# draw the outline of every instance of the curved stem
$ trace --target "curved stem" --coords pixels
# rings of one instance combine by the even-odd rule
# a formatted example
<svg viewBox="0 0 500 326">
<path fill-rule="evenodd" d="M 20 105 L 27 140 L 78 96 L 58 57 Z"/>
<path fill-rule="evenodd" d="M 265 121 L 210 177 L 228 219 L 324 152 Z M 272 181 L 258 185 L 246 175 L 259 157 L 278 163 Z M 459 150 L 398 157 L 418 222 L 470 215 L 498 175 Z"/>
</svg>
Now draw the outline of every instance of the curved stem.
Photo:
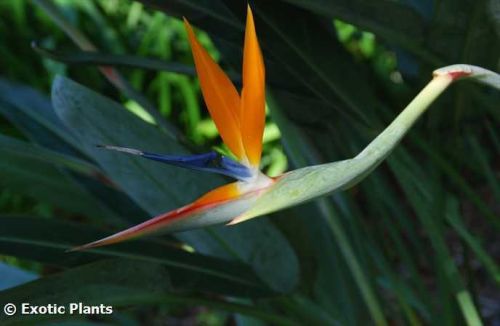
<svg viewBox="0 0 500 326">
<path fill-rule="evenodd" d="M 454 79 L 449 75 L 445 74 L 434 77 L 427 85 L 408 105 L 386 129 L 380 134 L 360 153 L 355 158 L 357 159 L 372 160 L 373 164 L 377 165 L 385 159 L 409 130 L 416 121 L 427 109 L 430 105 L 451 83 Z"/>
</svg>

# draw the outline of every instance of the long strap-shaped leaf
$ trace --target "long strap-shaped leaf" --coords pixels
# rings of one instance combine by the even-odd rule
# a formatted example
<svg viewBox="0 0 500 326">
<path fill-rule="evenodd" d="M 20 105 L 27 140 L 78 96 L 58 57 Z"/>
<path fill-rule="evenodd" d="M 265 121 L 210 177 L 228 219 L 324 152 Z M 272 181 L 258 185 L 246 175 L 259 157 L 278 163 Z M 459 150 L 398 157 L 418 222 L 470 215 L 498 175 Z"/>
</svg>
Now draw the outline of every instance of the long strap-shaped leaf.
<svg viewBox="0 0 500 326">
<path fill-rule="evenodd" d="M 336 190 L 349 188 L 363 179 L 387 157 L 415 122 L 436 98 L 454 81 L 461 78 L 469 78 L 500 90 L 500 75 L 487 69 L 469 65 L 459 64 L 445 67 L 434 71 L 434 77 L 429 83 L 386 129 L 367 146 L 362 152 L 352 159 L 308 167 L 292 171 L 280 177 L 256 202 L 250 209 L 234 220 L 229 224 L 235 224 L 262 215 L 299 204 Z"/>
</svg>

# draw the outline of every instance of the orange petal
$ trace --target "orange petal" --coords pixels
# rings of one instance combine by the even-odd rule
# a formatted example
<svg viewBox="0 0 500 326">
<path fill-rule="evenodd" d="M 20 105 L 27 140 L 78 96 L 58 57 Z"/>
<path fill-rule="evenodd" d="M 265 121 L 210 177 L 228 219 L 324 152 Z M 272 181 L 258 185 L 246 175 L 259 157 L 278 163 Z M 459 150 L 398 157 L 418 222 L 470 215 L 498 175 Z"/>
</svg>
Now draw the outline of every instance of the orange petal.
<svg viewBox="0 0 500 326">
<path fill-rule="evenodd" d="M 241 194 L 236 183 L 231 183 L 215 189 L 207 193 L 192 203 L 175 210 L 157 216 L 140 224 L 97 241 L 71 249 L 71 251 L 78 251 L 112 244 L 136 238 L 142 236 L 156 233 L 160 231 L 179 231 L 210 224 L 201 222 L 199 226 L 197 224 L 197 220 L 201 220 L 211 209 L 221 206 L 238 198 Z M 228 216 L 225 220 L 230 220 L 241 213 L 249 207 L 244 207 L 239 210 L 237 206 L 234 211 L 234 215 Z"/>
<path fill-rule="evenodd" d="M 193 203 L 194 206 L 204 206 L 211 203 L 215 203 L 232 199 L 240 195 L 240 192 L 238 188 L 238 184 L 236 183 L 231 183 L 217 188 L 205 194 L 194 202 Z"/>
<path fill-rule="evenodd" d="M 241 133 L 246 155 L 251 165 L 258 166 L 260 161 L 262 148 L 262 139 L 265 122 L 265 69 L 262 55 L 255 30 L 254 22 L 252 12 L 248 5 L 243 60 L 243 85 L 241 101 Z"/>
<path fill-rule="evenodd" d="M 197 40 L 191 27 L 188 21 L 185 18 L 184 21 L 192 51 L 196 68 L 197 74 L 199 78 L 203 96 L 211 116 L 221 136 L 223 141 L 236 156 L 241 160 L 245 154 L 241 138 L 239 112 L 240 108 L 240 99 L 237 91 L 234 85 L 220 67 L 210 56 Z"/>
</svg>

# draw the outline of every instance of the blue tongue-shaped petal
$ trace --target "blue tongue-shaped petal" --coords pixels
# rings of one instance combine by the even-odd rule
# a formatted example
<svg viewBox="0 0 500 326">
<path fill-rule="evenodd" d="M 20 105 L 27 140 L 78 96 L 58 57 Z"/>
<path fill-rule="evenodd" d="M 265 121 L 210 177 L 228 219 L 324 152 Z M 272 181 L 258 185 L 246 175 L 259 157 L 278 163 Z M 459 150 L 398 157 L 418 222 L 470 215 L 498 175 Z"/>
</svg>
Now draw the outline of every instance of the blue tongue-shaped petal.
<svg viewBox="0 0 500 326">
<path fill-rule="evenodd" d="M 196 170 L 203 171 L 225 175 L 240 180 L 244 180 L 252 176 L 252 172 L 248 167 L 222 155 L 214 151 L 207 153 L 192 155 L 167 155 L 154 153 L 144 152 L 140 150 L 130 148 L 105 145 L 100 145 L 98 146 L 107 149 L 126 153 L 141 156 L 145 158 L 185 168 Z"/>
</svg>

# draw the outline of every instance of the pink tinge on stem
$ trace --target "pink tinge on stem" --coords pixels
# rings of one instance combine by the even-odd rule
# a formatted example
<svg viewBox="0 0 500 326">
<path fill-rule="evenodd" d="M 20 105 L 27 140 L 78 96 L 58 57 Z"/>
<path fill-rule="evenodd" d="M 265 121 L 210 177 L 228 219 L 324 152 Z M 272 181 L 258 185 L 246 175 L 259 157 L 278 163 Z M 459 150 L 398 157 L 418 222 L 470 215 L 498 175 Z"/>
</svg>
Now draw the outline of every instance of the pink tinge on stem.
<svg viewBox="0 0 500 326">
<path fill-rule="evenodd" d="M 455 72 L 450 72 L 449 74 L 452 78 L 454 81 L 458 79 L 463 77 L 467 77 L 471 75 L 471 73 L 462 71 L 453 71 Z"/>
<path fill-rule="evenodd" d="M 451 77 L 452 81 L 454 81 L 461 78 L 468 77 L 474 74 L 473 66 L 462 64 L 454 64 L 456 65 L 452 65 L 440 68 L 434 71 L 433 74 L 435 77 L 438 76 L 446 75 L 450 77 Z"/>
</svg>

